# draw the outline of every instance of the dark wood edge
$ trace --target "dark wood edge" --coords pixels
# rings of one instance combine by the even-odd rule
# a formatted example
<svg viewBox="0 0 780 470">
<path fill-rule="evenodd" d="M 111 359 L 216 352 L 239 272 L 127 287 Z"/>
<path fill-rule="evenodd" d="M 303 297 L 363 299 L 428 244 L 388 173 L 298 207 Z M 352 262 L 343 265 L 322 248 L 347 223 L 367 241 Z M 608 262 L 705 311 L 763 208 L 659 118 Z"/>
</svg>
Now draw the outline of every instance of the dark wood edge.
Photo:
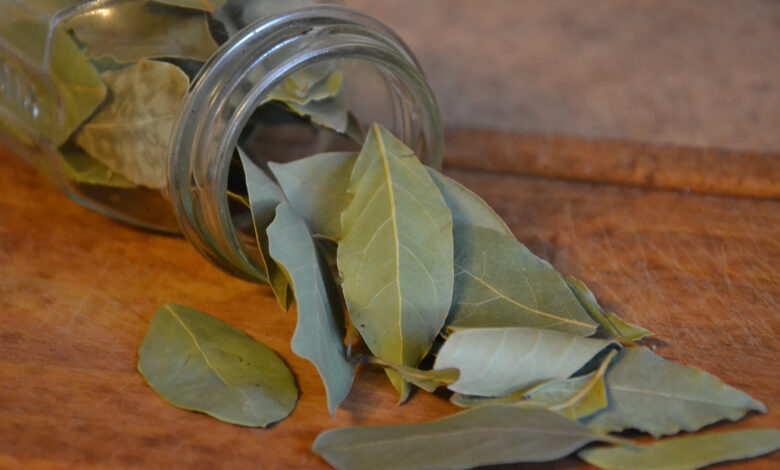
<svg viewBox="0 0 780 470">
<path fill-rule="evenodd" d="M 605 140 L 595 140 L 574 137 L 526 135 L 492 130 L 452 129 L 445 132 L 445 167 L 504 172 L 542 177 L 634 186 L 720 195 L 769 199 L 780 199 L 780 153 L 764 153 Z"/>
</svg>

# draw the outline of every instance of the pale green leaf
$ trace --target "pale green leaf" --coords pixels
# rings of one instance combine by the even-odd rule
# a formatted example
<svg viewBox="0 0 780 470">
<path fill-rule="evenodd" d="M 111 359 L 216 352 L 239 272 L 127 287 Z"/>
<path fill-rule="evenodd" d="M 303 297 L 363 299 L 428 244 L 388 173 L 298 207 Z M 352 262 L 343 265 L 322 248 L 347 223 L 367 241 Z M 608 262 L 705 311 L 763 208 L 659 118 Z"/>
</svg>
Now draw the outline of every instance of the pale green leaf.
<svg viewBox="0 0 780 470">
<path fill-rule="evenodd" d="M 689 436 L 663 440 L 655 443 L 616 447 L 603 447 L 585 450 L 578 453 L 579 457 L 592 465 L 608 470 L 694 470 L 716 463 L 751 458 L 770 453 L 780 448 L 780 431 L 775 429 L 756 429 L 714 433 L 698 436 Z"/>
<path fill-rule="evenodd" d="M 76 183 L 121 188 L 131 188 L 136 186 L 124 176 L 113 171 L 106 166 L 79 149 L 69 149 L 60 151 L 65 176 L 70 180 Z"/>
<path fill-rule="evenodd" d="M 526 408 L 532 408 L 545 409 L 556 412 L 572 419 L 578 419 L 586 417 L 607 406 L 606 391 L 604 381 L 604 375 L 611 361 L 617 355 L 617 350 L 611 350 L 597 370 L 589 374 L 565 379 L 550 380 L 502 397 L 489 398 L 455 393 L 451 398 L 451 402 L 462 407 L 481 406 L 491 404 L 509 404 Z"/>
<path fill-rule="evenodd" d="M 338 266 L 344 277 L 342 287 L 352 321 L 374 355 L 387 361 L 414 367 L 426 356 L 445 321 L 452 297 L 453 273 L 452 219 L 444 200 L 430 177 L 412 151 L 380 125 L 374 124 L 353 169 L 349 189 L 353 199 L 341 215 L 342 235 L 337 254 Z M 387 372 L 403 399 L 408 395 L 409 388 L 396 373 Z"/>
<path fill-rule="evenodd" d="M 487 229 L 491 229 L 504 234 L 509 237 L 515 238 L 513 234 L 500 217 L 484 200 L 458 182 L 431 168 L 426 168 L 442 194 L 452 214 L 454 226 L 464 225 L 481 227 Z"/>
<path fill-rule="evenodd" d="M 108 4 L 95 9 L 91 9 L 68 20 L 66 27 L 72 29 L 78 40 L 84 44 L 84 53 L 91 58 L 111 57 L 121 64 L 147 58 L 181 58 L 205 61 L 215 52 L 218 47 L 209 30 L 205 13 L 192 10 L 179 10 L 162 7 L 150 3 L 146 0 L 128 0 L 121 2 Z"/>
<path fill-rule="evenodd" d="M 106 72 L 103 77 L 112 94 L 94 118 L 87 123 L 76 136 L 76 142 L 90 155 L 114 171 L 121 174 L 134 183 L 152 188 L 162 188 L 166 187 L 167 163 L 167 150 L 175 120 L 189 86 L 189 79 L 177 66 L 163 62 L 142 60 L 131 66 L 120 70 Z"/>
<path fill-rule="evenodd" d="M 295 407 L 298 393 L 292 373 L 277 354 L 238 329 L 216 318 L 192 308 L 174 304 L 166 304 L 157 311 L 149 326 L 139 351 L 138 369 L 150 386 L 164 399 L 177 407 L 204 413 L 223 421 L 239 425 L 264 427 L 289 415 Z"/>
<path fill-rule="evenodd" d="M 607 373 L 605 380 L 609 402 L 608 407 L 585 419 L 586 423 L 595 429 L 603 431 L 618 431 L 633 429 L 649 433 L 656 437 L 675 434 L 681 431 L 696 431 L 702 427 L 724 419 L 737 420 L 751 410 L 766 412 L 766 407 L 746 394 L 725 384 L 715 377 L 701 370 L 662 359 L 646 348 L 632 348 L 622 350 Z"/>
<path fill-rule="evenodd" d="M 326 431 L 318 436 L 313 446 L 314 451 L 339 470 L 432 469 L 470 468 L 482 465 L 521 462 L 547 462 L 566 456 L 589 442 L 612 439 L 601 435 L 578 423 L 549 411 L 522 409 L 510 406 L 492 405 L 472 409 L 435 421 L 389 426 L 351 427 Z"/>
<path fill-rule="evenodd" d="M 156 3 L 164 4 L 174 6 L 205 11 L 208 12 L 213 12 L 224 6 L 227 0 L 152 0 Z M 259 1 L 257 0 L 246 0 L 249 1 Z M 266 0 L 259 0 L 260 3 Z"/>
<path fill-rule="evenodd" d="M 269 253 L 269 237 L 266 231 L 276 215 L 277 206 L 285 200 L 283 193 L 276 183 L 238 147 L 237 147 L 246 180 L 248 195 L 256 238 L 265 276 L 275 295 L 280 306 L 284 311 L 288 310 L 293 301 L 293 296 L 290 291 L 290 281 L 284 271 L 280 269 Z"/>
<path fill-rule="evenodd" d="M 615 342 L 607 340 L 586 338 L 559 331 L 528 328 L 487 328 L 457 329 L 447 339 L 437 354 L 434 369 L 456 368 L 460 373 L 460 378 L 448 387 L 453 391 L 464 394 L 484 396 L 503 396 L 544 381 L 567 378 L 579 370 L 598 353 Z"/>
<path fill-rule="evenodd" d="M 455 369 L 431 370 L 423 370 L 416 368 L 389 362 L 375 357 L 366 356 L 362 356 L 357 359 L 359 363 L 376 365 L 391 369 L 400 375 L 405 381 L 431 393 L 441 386 L 446 386 L 456 381 L 459 376 L 459 372 Z"/>
<path fill-rule="evenodd" d="M 599 332 L 601 336 L 610 336 L 619 338 L 626 341 L 633 342 L 645 337 L 654 334 L 648 330 L 626 322 L 613 313 L 607 313 L 601 308 L 592 292 L 587 287 L 583 282 L 569 275 L 565 280 L 574 294 L 591 317 L 600 325 Z"/>
<path fill-rule="evenodd" d="M 345 152 L 334 152 L 316 155 L 284 164 L 269 162 L 269 167 L 276 178 L 292 208 L 303 217 L 313 234 L 337 241 L 341 236 L 341 228 L 340 215 L 351 200 L 348 189 L 351 174 L 357 154 Z"/>
<path fill-rule="evenodd" d="M 292 343 L 292 351 L 313 363 L 317 369 L 325 385 L 329 411 L 334 414 L 338 406 L 348 394 L 352 384 L 355 366 L 347 360 L 344 342 L 344 333 L 340 327 L 344 323 L 336 318 L 344 315 L 339 294 L 326 265 L 319 255 L 314 241 L 303 219 L 292 210 L 287 202 L 282 202 L 276 210 L 276 216 L 267 230 L 270 254 L 285 272 L 289 278 L 296 297 L 298 320 Z"/>
<path fill-rule="evenodd" d="M 549 263 L 537 257 L 513 237 L 495 230 L 459 223 L 453 229 L 455 240 L 455 288 L 448 325 L 455 327 L 527 327 L 553 329 L 583 336 L 592 335 L 597 325 L 588 315 L 574 296 L 561 276 Z"/>
</svg>

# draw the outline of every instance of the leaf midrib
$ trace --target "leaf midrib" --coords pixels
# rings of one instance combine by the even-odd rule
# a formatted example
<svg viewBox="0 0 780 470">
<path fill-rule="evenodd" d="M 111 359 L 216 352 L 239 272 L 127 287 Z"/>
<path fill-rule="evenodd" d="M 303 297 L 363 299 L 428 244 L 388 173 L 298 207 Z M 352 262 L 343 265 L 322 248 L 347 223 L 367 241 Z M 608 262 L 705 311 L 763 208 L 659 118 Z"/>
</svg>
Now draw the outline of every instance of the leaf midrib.
<svg viewBox="0 0 780 470">
<path fill-rule="evenodd" d="M 197 339 L 191 330 L 186 325 L 183 321 L 170 306 L 166 305 L 165 307 L 173 317 L 187 333 L 189 335 L 198 351 L 202 356 L 207 365 L 224 384 L 239 391 L 243 396 L 244 392 L 230 383 L 221 375 L 217 369 L 211 362 L 206 354 L 201 347 Z"/>
<path fill-rule="evenodd" d="M 535 314 L 557 320 L 561 322 L 569 323 L 575 325 L 593 329 L 593 325 L 583 322 L 559 316 L 530 307 L 511 298 L 494 287 L 459 264 L 455 263 L 455 267 L 467 274 L 499 297 L 510 303 Z"/>
<path fill-rule="evenodd" d="M 396 286 L 398 301 L 398 309 L 397 313 L 398 319 L 398 332 L 400 348 L 400 362 L 403 363 L 404 353 L 403 324 L 402 309 L 403 304 L 400 280 L 400 243 L 398 235 L 397 217 L 393 187 L 392 175 L 391 175 L 387 153 L 384 143 L 377 127 L 372 125 L 372 132 L 377 143 L 378 150 L 382 163 L 385 176 L 390 208 L 390 217 L 392 222 L 395 253 L 396 282 Z"/>
</svg>

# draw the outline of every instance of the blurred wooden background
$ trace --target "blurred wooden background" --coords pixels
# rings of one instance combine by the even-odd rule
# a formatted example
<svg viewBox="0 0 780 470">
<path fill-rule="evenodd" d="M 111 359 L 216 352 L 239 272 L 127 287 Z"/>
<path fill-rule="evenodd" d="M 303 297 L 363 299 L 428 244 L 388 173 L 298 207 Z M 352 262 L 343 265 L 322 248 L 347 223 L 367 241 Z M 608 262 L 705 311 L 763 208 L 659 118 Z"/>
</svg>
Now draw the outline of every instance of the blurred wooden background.
<svg viewBox="0 0 780 470">
<path fill-rule="evenodd" d="M 564 135 L 769 152 L 780 151 L 780 2 L 773 0 L 598 0 L 594 1 L 564 0 L 542 1 L 526 0 L 340 0 L 342 4 L 365 11 L 394 28 L 415 52 L 440 102 L 446 126 L 500 129 L 523 133 Z"/>
</svg>

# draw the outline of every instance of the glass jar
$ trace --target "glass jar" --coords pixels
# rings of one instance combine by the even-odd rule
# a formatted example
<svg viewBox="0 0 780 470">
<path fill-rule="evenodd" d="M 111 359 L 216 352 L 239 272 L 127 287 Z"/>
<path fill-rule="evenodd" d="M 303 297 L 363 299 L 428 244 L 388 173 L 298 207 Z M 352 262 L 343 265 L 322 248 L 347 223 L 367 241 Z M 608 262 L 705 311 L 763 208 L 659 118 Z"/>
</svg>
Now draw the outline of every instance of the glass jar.
<svg viewBox="0 0 780 470">
<path fill-rule="evenodd" d="M 0 137 L 5 145 L 58 185 L 73 200 L 130 224 L 165 232 L 182 232 L 202 254 L 226 272 L 248 279 L 263 281 L 248 211 L 231 199 L 230 184 L 241 184 L 242 172 L 235 164 L 235 147 L 242 146 L 256 163 L 291 160 L 326 151 L 359 149 L 364 128 L 378 121 L 411 147 L 426 164 L 439 168 L 442 157 L 442 128 L 435 99 L 410 51 L 392 31 L 369 16 L 341 7 L 320 5 L 288 10 L 311 2 L 303 0 L 0 0 Z"/>
</svg>

